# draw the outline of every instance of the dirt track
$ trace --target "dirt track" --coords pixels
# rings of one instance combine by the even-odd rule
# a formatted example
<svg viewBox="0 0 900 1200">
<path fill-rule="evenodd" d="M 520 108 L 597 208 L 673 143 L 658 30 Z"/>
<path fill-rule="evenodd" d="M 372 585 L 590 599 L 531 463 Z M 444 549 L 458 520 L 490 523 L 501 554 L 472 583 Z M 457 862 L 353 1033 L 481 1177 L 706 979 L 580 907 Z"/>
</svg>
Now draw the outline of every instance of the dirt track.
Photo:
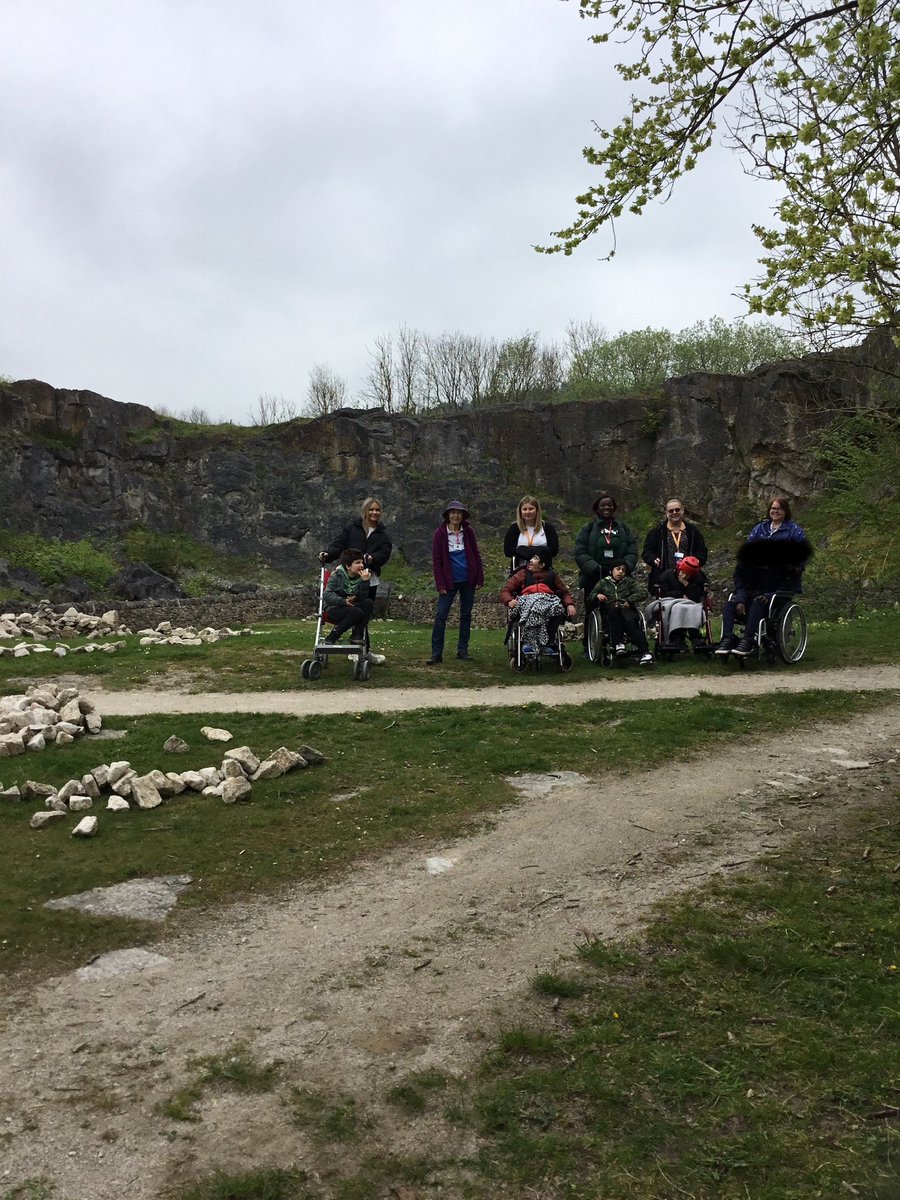
<svg viewBox="0 0 900 1200">
<path fill-rule="evenodd" d="M 668 768 L 547 787 L 500 814 L 491 831 L 449 845 L 422 839 L 416 846 L 362 866 L 326 888 L 299 886 L 291 894 L 210 914 L 194 932 L 153 943 L 169 963 L 143 972 L 85 983 L 72 973 L 6 999 L 0 1129 L 6 1132 L 1 1190 L 42 1175 L 55 1184 L 54 1200 L 153 1200 L 194 1173 L 296 1163 L 315 1174 L 344 1156 L 376 1149 L 401 1154 L 439 1143 L 451 1154 L 460 1135 L 436 1118 L 402 1119 L 383 1097 L 408 1072 L 432 1066 L 453 1074 L 470 1063 L 495 1027 L 528 1009 L 528 981 L 585 936 L 614 937 L 637 927 L 652 902 L 740 868 L 758 854 L 831 819 L 843 806 L 863 804 L 870 789 L 897 785 L 900 705 L 790 737 L 781 733 L 697 760 L 688 771 Z M 202 710 L 321 711 L 328 700 L 356 708 L 364 695 L 375 707 L 523 702 L 517 690 L 406 693 L 374 689 L 330 694 L 311 690 L 286 696 L 252 697 L 160 695 L 168 711 Z M 243 1038 L 258 1061 L 283 1060 L 282 1079 L 269 1095 L 208 1092 L 199 1107 L 202 1120 L 192 1125 L 160 1115 L 158 1106 L 198 1073 L 186 1065 L 191 1056 L 221 1053 Z M 639 679 L 618 685 L 618 698 L 689 694 L 699 688 L 732 692 L 805 687 L 898 687 L 897 668 L 716 679 Z M 286 1102 L 291 1085 L 320 1089 L 330 1099 L 351 1093 L 375 1125 L 355 1149 L 325 1150 L 292 1125 Z M 610 694 L 610 684 L 546 688 L 541 700 L 568 703 Z M 96 696 L 107 714 L 134 712 L 135 697 Z M 428 875 L 425 857 L 440 856 L 454 864 L 444 874 Z M 157 698 L 144 696 L 140 711 L 156 710 Z M 457 1195 L 450 1180 L 441 1195 Z"/>
<path fill-rule="evenodd" d="M 98 706 L 103 716 L 126 716 L 153 713 L 253 712 L 310 715 L 371 710 L 397 711 L 428 707 L 518 706 L 535 699 L 546 705 L 579 704 L 604 698 L 619 701 L 693 697 L 702 692 L 726 695 L 758 695 L 774 691 L 800 691 L 818 688 L 829 690 L 900 690 L 900 666 L 885 665 L 860 668 L 851 667 L 819 671 L 794 670 L 775 673 L 750 670 L 722 675 L 706 670 L 693 676 L 666 676 L 659 672 L 645 674 L 623 673 L 610 680 L 544 686 L 526 690 L 518 687 L 444 688 L 398 688 L 361 684 L 351 690 L 329 691 L 312 683 L 288 692 L 210 693 L 194 694 L 175 690 L 102 692 L 92 690 L 89 681 L 82 680 L 82 688 Z"/>
</svg>

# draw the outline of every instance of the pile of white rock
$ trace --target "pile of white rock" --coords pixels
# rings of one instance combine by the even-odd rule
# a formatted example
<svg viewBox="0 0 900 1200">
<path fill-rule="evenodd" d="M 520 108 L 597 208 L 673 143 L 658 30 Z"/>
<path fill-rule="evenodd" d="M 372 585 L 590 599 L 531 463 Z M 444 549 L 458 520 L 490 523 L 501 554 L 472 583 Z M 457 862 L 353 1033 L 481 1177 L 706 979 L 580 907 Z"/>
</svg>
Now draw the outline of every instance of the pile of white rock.
<svg viewBox="0 0 900 1200">
<path fill-rule="evenodd" d="M 0 645 L 0 656 L 25 657 L 35 654 L 51 653 L 61 658 L 71 653 L 113 652 L 127 644 L 123 639 L 111 642 L 90 641 L 80 646 L 67 646 L 58 642 L 53 646 L 47 644 L 48 639 L 108 636 L 114 634 L 120 637 L 133 636 L 133 631 L 121 622 L 117 610 L 110 610 L 101 616 L 89 615 L 71 607 L 61 614 L 54 612 L 47 601 L 41 601 L 35 613 L 0 614 L 0 640 L 20 639 L 14 646 Z M 206 627 L 199 630 L 191 626 L 173 626 L 171 621 L 163 620 L 153 628 L 140 629 L 137 634 L 141 646 L 162 645 L 204 645 L 228 638 L 251 635 L 254 631 L 249 628 L 239 629 Z"/>
<path fill-rule="evenodd" d="M 61 688 L 51 683 L 30 686 L 25 693 L 0 697 L 0 759 L 41 750 L 49 744 L 68 745 L 85 732 L 98 733 L 102 727 L 102 720 L 91 701 L 81 696 L 76 688 Z"/>
<path fill-rule="evenodd" d="M 110 610 L 101 616 L 89 615 L 71 606 L 61 614 L 56 613 L 47 601 L 41 601 L 34 613 L 25 612 L 17 614 L 9 613 L 0 614 L 0 639 L 6 640 L 20 638 L 44 639 L 48 638 L 94 636 L 127 636 L 132 631 L 121 622 L 117 611 Z"/>
<path fill-rule="evenodd" d="M 31 828 L 40 829 L 64 819 L 69 814 L 87 812 L 108 793 L 106 810 L 114 813 L 136 808 L 147 810 L 156 808 L 173 797 L 188 792 L 217 797 L 227 805 L 249 800 L 253 783 L 279 777 L 290 771 L 324 763 L 325 756 L 310 746 L 304 745 L 293 751 L 282 745 L 261 759 L 246 745 L 226 751 L 220 766 L 204 767 L 195 771 L 165 772 L 155 769 L 140 776 L 125 760 L 100 765 L 78 779 L 71 779 L 60 788 L 30 780 L 22 786 L 0 790 L 0 796 L 31 802 L 43 802 L 44 808 L 33 813 L 30 819 Z M 82 818 L 72 831 L 72 837 L 91 837 L 98 831 L 98 817 L 92 815 Z M 177 738 L 165 743 L 174 750 L 186 745 Z"/>
<path fill-rule="evenodd" d="M 214 643 L 223 639 L 250 635 L 254 632 L 250 627 L 237 630 L 226 627 L 219 629 L 208 627 L 198 630 L 192 627 L 176 627 L 169 621 L 161 621 L 156 627 L 139 630 L 137 635 L 141 646 L 158 645 L 197 645 Z"/>
</svg>

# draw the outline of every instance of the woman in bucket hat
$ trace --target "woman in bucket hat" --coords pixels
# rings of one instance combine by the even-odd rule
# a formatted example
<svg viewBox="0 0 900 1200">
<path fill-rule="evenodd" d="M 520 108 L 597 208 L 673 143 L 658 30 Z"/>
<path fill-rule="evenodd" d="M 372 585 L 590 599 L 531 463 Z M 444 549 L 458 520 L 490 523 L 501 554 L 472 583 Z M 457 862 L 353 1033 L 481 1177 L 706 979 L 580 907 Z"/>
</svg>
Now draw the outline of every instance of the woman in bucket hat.
<svg viewBox="0 0 900 1200">
<path fill-rule="evenodd" d="M 435 530 L 432 541 L 432 564 L 438 600 L 432 634 L 431 656 L 425 665 L 435 665 L 442 662 L 447 619 L 456 595 L 460 596 L 460 614 L 457 653 L 457 659 L 471 661 L 468 651 L 472 612 L 476 590 L 484 584 L 484 571 L 475 533 L 469 522 L 469 512 L 460 500 L 452 500 L 442 513 L 442 524 Z"/>
</svg>

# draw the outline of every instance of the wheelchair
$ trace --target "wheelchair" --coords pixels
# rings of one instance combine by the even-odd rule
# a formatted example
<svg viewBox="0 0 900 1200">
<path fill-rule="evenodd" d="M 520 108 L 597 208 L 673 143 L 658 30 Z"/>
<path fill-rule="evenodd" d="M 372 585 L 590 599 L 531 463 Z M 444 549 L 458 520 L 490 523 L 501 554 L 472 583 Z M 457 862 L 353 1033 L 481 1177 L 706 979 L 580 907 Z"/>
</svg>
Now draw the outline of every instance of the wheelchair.
<svg viewBox="0 0 900 1200">
<path fill-rule="evenodd" d="M 664 613 L 657 606 L 656 613 L 646 620 L 646 631 L 649 639 L 653 640 L 653 652 L 656 659 L 663 662 L 670 662 L 681 653 L 689 649 L 693 655 L 711 655 L 714 649 L 711 618 L 712 599 L 708 588 L 704 590 L 703 602 L 703 618 L 700 625 L 696 630 L 686 631 L 686 639 L 681 645 L 673 646 L 669 639 Z M 647 605 L 648 609 L 657 602 L 652 601 Z"/>
<path fill-rule="evenodd" d="M 804 656 L 808 641 L 808 624 L 805 612 L 797 600 L 797 593 L 778 591 L 771 595 L 767 612 L 758 625 L 753 652 L 749 657 L 764 659 L 770 666 L 779 658 L 786 664 L 790 665 L 799 662 Z M 744 668 L 746 657 L 729 654 L 722 656 L 726 662 L 732 658 L 736 658 Z M 750 636 L 754 631 L 747 628 L 746 622 L 738 619 L 735 625 L 742 625 L 746 636 Z"/>
<path fill-rule="evenodd" d="M 312 658 L 306 659 L 301 663 L 301 678 L 305 680 L 316 681 L 321 677 L 323 670 L 327 668 L 332 657 L 343 657 L 348 659 L 353 679 L 362 682 L 368 681 L 371 673 L 370 646 L 368 623 L 364 628 L 361 642 L 329 643 L 325 641 L 323 631 L 327 621 L 323 606 L 324 593 L 330 573 L 324 565 L 320 571 L 317 625 Z"/>
<path fill-rule="evenodd" d="M 601 604 L 592 609 L 586 617 L 586 648 L 589 661 L 610 668 L 614 663 L 632 660 L 641 653 L 635 644 L 629 641 L 625 655 L 616 653 L 605 616 L 605 606 Z M 647 623 L 643 611 L 636 607 L 635 611 L 646 637 L 647 631 Z"/>
<path fill-rule="evenodd" d="M 538 646 L 525 643 L 521 627 L 517 616 L 513 614 L 508 623 L 506 639 L 509 667 L 519 673 L 530 671 L 541 672 L 546 664 L 554 664 L 561 673 L 568 673 L 573 668 L 573 661 L 566 647 L 563 629 L 564 618 L 553 618 L 548 624 L 548 630 L 551 634 L 551 639 L 545 646 Z"/>
</svg>

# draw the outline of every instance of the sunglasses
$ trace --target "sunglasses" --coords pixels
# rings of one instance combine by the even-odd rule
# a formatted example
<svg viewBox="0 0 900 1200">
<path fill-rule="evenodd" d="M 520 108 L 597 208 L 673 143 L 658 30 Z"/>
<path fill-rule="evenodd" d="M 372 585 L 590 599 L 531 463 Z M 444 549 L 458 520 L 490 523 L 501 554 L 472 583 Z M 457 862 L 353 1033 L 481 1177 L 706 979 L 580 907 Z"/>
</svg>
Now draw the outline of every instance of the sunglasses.
<svg viewBox="0 0 900 1200">
<path fill-rule="evenodd" d="M 666 515 L 672 515 L 677 514 L 682 512 L 684 510 L 681 508 L 672 508 L 666 510 Z"/>
</svg>

